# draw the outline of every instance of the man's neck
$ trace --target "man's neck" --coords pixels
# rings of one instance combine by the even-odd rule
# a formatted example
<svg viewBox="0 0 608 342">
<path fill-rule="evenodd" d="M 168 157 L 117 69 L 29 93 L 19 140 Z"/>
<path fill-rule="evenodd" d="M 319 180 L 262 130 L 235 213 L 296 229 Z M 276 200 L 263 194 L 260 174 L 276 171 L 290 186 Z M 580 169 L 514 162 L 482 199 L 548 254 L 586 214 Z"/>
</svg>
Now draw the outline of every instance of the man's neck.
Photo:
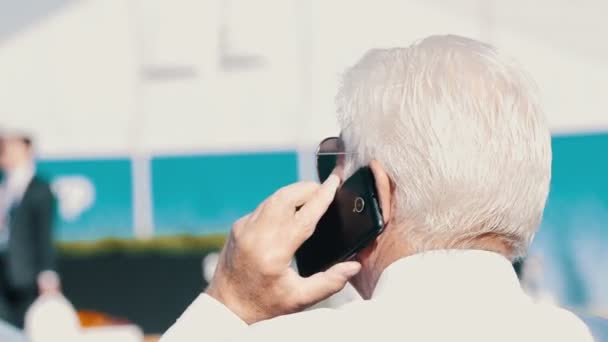
<svg viewBox="0 0 608 342">
<path fill-rule="evenodd" d="M 417 254 L 422 253 L 412 248 L 408 242 L 395 236 L 384 236 L 377 242 L 381 245 L 376 246 L 375 251 L 370 255 L 369 270 L 364 276 L 365 280 L 362 279 L 359 291 L 363 298 L 369 298 L 374 291 L 380 277 L 386 268 L 398 260 Z M 483 250 L 500 254 L 504 256 L 510 256 L 513 249 L 506 239 L 495 234 L 483 234 L 477 238 L 471 239 L 464 243 L 454 245 L 437 243 L 436 247 L 428 248 L 424 252 L 435 250 L 457 249 L 466 250 Z"/>
<path fill-rule="evenodd" d="M 468 298 L 480 298 L 491 299 L 496 295 L 496 291 L 504 293 L 510 292 L 516 294 L 521 294 L 522 292 L 517 276 L 510 261 L 501 254 L 485 250 L 473 249 L 445 249 L 427 251 L 400 259 L 388 266 L 383 272 L 373 293 L 373 298 L 378 298 L 382 296 L 408 298 L 407 303 L 422 299 L 426 294 L 427 300 L 452 301 L 455 297 Z"/>
</svg>

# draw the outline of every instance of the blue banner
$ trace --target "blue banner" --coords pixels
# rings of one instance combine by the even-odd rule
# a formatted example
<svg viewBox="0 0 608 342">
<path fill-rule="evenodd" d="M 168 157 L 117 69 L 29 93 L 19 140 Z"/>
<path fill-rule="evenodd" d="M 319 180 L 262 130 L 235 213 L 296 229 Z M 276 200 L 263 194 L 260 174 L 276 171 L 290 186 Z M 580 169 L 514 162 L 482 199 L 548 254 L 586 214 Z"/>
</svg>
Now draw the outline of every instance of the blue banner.
<svg viewBox="0 0 608 342">
<path fill-rule="evenodd" d="M 281 187 L 298 180 L 297 165 L 297 156 L 295 152 L 270 152 L 268 153 L 248 153 L 193 156 L 160 157 L 152 159 L 153 213 L 157 234 L 178 234 L 185 233 L 198 234 L 227 232 L 235 220 L 253 210 L 266 197 Z"/>
<path fill-rule="evenodd" d="M 133 237 L 133 220 L 131 163 L 129 159 L 87 159 L 83 160 L 43 160 L 38 162 L 38 172 L 51 181 L 51 185 L 58 200 L 58 226 L 56 230 L 56 238 L 60 240 L 90 240 L 108 237 L 114 237 L 129 238 Z"/>
</svg>

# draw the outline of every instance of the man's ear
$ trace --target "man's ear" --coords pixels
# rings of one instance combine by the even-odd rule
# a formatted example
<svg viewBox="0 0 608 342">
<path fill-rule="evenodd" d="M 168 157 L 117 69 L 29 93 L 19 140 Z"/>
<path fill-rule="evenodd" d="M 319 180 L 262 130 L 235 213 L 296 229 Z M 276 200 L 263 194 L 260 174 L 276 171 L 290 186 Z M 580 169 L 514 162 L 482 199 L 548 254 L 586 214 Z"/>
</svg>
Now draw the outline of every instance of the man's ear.
<svg viewBox="0 0 608 342">
<path fill-rule="evenodd" d="M 388 175 L 382 165 L 376 160 L 372 160 L 369 165 L 375 179 L 376 188 L 379 202 L 382 212 L 384 223 L 387 224 L 392 218 L 392 208 L 394 200 L 394 195 L 390 179 Z"/>
</svg>

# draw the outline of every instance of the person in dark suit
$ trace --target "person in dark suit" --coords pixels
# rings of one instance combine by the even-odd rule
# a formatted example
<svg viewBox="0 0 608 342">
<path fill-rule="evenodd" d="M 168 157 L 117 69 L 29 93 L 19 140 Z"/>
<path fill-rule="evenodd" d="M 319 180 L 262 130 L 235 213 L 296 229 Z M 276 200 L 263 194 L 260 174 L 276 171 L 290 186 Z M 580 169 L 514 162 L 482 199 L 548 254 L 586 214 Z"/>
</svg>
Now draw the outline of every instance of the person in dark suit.
<svg viewBox="0 0 608 342">
<path fill-rule="evenodd" d="M 31 138 L 23 135 L 5 134 L 0 136 L 0 166 L 3 176 L 0 186 L 0 319 L 22 328 L 25 312 L 37 296 L 37 277 L 42 271 L 53 269 L 54 263 L 54 253 L 52 241 L 52 231 L 55 200 L 48 183 L 36 175 Z"/>
</svg>

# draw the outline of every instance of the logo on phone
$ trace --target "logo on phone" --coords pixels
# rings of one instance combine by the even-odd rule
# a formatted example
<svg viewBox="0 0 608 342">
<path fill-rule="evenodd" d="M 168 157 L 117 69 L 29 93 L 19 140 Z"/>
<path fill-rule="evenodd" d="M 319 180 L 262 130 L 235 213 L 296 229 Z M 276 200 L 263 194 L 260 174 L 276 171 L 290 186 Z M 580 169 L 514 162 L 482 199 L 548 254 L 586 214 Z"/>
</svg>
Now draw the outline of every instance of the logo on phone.
<svg viewBox="0 0 608 342">
<path fill-rule="evenodd" d="M 365 202 L 363 198 L 359 197 L 357 197 L 354 202 L 353 212 L 358 213 L 364 212 L 363 211 L 365 207 Z"/>
</svg>

